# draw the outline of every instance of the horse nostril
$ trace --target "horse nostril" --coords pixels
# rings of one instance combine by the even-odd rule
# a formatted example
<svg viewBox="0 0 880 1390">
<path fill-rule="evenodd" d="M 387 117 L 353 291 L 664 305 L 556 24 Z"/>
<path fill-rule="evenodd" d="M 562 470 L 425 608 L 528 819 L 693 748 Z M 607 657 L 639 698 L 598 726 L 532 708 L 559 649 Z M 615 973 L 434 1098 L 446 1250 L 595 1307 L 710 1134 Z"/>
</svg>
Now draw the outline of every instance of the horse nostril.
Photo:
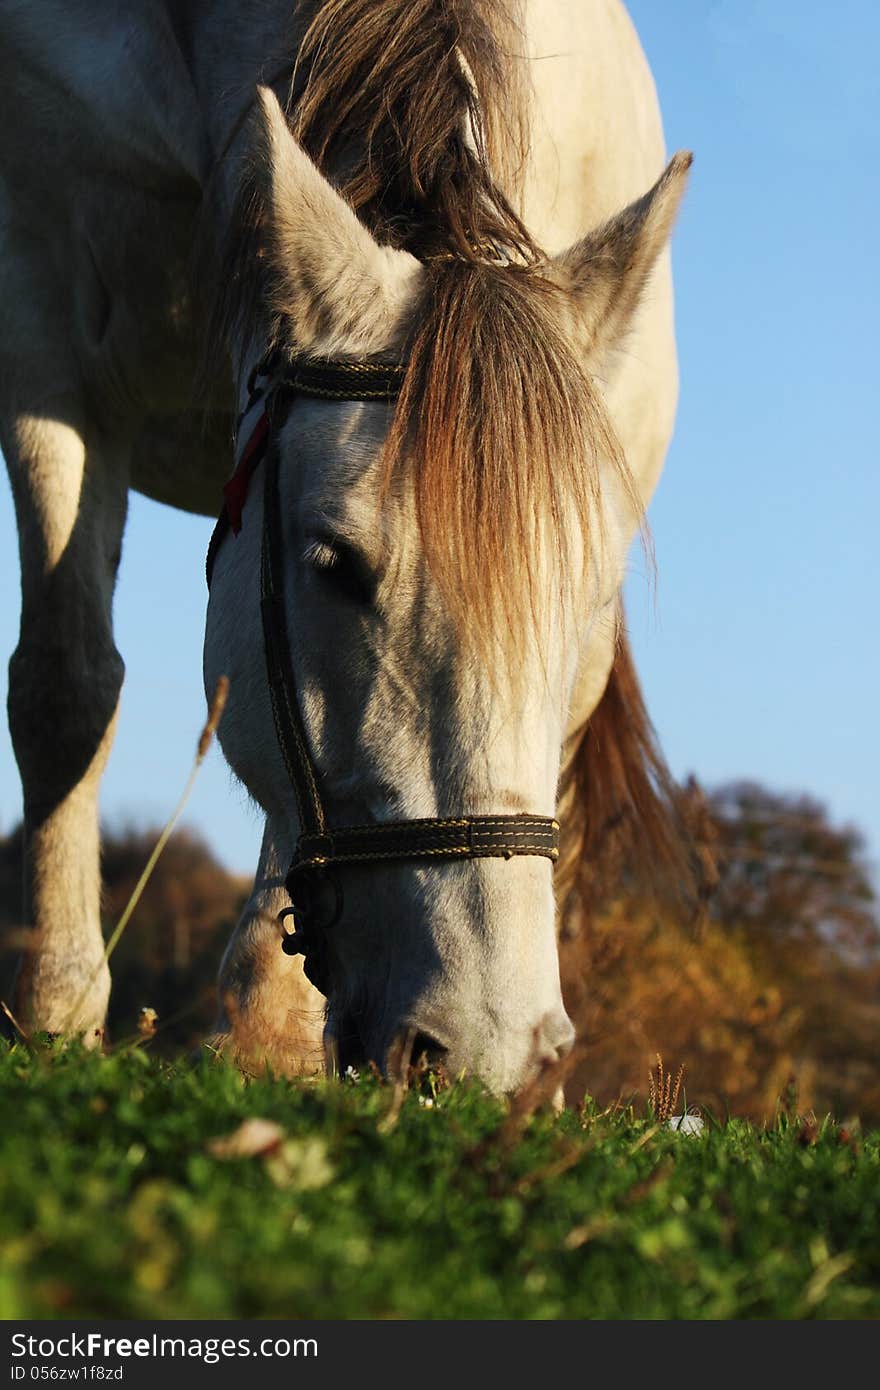
<svg viewBox="0 0 880 1390">
<path fill-rule="evenodd" d="M 413 1045 L 411 1056 L 411 1065 L 418 1065 L 424 1055 L 428 1067 L 435 1068 L 442 1064 L 447 1054 L 447 1049 L 426 1033 L 419 1032 L 416 1036 Z"/>
</svg>

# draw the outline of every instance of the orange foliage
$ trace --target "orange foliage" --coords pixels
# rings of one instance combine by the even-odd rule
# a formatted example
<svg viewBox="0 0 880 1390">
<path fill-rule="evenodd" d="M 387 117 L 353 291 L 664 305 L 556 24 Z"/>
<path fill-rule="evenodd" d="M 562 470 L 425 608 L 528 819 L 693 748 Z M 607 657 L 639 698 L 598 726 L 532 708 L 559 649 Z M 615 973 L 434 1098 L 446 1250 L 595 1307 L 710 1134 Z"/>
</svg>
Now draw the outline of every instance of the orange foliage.
<svg viewBox="0 0 880 1390">
<path fill-rule="evenodd" d="M 880 935 L 874 894 L 856 831 L 831 827 L 821 806 L 809 800 L 779 797 L 749 783 L 722 789 L 708 800 L 720 877 L 699 931 L 675 909 L 622 896 L 588 920 L 575 910 L 561 941 L 561 964 L 567 1005 L 586 1045 L 584 1059 L 568 1086 L 568 1100 L 579 1100 L 585 1090 L 602 1102 L 647 1094 L 647 1073 L 658 1051 L 675 1066 L 684 1062 L 688 1104 L 702 1104 L 723 1115 L 727 1110 L 759 1120 L 772 1117 L 780 1096 L 795 1084 L 800 1108 L 880 1120 Z"/>
<path fill-rule="evenodd" d="M 723 1115 L 726 1111 L 759 1117 L 769 1115 L 790 1074 L 797 1071 L 804 1092 L 812 1085 L 814 1067 L 795 1052 L 801 1010 L 779 987 L 766 983 L 755 970 L 741 941 L 717 926 L 709 925 L 697 940 L 677 926 L 659 921 L 648 911 L 619 903 L 606 912 L 577 940 L 562 943 L 562 964 L 567 1006 L 586 1045 L 586 1057 L 568 1087 L 568 1100 L 580 1099 L 585 1090 L 602 1102 L 647 1094 L 647 1073 L 657 1052 L 686 1068 L 684 1083 L 688 1102 L 706 1105 Z"/>
</svg>

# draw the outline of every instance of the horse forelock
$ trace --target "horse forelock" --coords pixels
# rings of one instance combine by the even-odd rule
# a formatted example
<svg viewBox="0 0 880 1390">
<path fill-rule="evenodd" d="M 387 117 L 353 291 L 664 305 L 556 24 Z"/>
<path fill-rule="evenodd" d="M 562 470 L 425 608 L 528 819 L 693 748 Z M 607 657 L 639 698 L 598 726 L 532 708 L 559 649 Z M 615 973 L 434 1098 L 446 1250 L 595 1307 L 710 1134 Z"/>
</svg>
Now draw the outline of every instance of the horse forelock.
<svg viewBox="0 0 880 1390">
<path fill-rule="evenodd" d="M 408 370 L 384 451 L 386 485 L 401 470 L 411 478 L 420 533 L 427 562 L 461 631 L 491 660 L 500 645 L 514 655 L 526 639 L 541 644 L 549 637 L 549 612 L 579 595 L 579 580 L 599 558 L 593 552 L 604 545 L 601 502 L 601 461 L 609 461 L 628 483 L 625 464 L 597 390 L 563 329 L 562 291 L 536 267 L 497 265 L 452 258 L 429 263 L 429 289 L 410 344 Z"/>
</svg>

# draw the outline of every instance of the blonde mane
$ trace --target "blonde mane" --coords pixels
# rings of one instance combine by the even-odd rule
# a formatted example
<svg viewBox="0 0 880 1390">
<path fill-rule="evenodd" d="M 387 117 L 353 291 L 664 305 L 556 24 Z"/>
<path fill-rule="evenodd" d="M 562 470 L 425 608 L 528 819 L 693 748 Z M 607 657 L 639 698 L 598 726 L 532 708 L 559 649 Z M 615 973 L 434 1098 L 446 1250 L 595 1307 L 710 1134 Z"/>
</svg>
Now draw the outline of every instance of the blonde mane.
<svg viewBox="0 0 880 1390">
<path fill-rule="evenodd" d="M 564 602 L 590 558 L 590 543 L 602 542 L 599 458 L 611 459 L 629 483 L 622 457 L 598 394 L 561 328 L 561 291 L 534 266 L 498 266 L 458 256 L 429 264 L 430 289 L 410 347 L 407 376 L 386 446 L 388 477 L 401 467 L 410 468 L 423 546 L 429 564 L 460 627 L 488 656 L 501 638 L 514 652 L 527 635 L 541 642 L 547 630 L 547 601 Z"/>
</svg>

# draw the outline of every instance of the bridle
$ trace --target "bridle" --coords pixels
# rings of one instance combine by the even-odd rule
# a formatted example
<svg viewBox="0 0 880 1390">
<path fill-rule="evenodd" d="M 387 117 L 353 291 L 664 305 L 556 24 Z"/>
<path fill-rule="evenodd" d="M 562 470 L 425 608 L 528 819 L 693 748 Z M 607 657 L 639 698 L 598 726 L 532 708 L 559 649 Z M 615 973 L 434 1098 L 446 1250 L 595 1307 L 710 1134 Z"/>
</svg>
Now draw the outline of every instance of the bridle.
<svg viewBox="0 0 880 1390">
<path fill-rule="evenodd" d="M 329 825 L 321 796 L 319 773 L 312 758 L 299 704 L 284 611 L 284 554 L 280 508 L 278 431 L 297 395 L 329 400 L 395 402 L 400 392 L 406 366 L 399 363 L 338 361 L 312 358 L 283 359 L 274 352 L 253 369 L 248 384 L 249 398 L 238 423 L 237 436 L 242 442 L 236 469 L 225 489 L 225 505 L 210 542 L 206 565 L 209 589 L 217 550 L 228 531 L 239 532 L 246 487 L 261 460 L 264 466 L 260 585 L 265 657 L 274 724 L 287 775 L 295 793 L 301 832 L 284 882 L 292 904 L 281 912 L 279 920 L 292 916 L 295 930 L 283 933 L 282 948 L 289 955 L 303 954 L 306 974 L 326 994 L 323 932 L 336 924 L 344 903 L 338 879 L 329 872 L 338 866 L 424 859 L 426 863 L 493 857 L 542 856 L 556 862 L 559 854 L 559 823 L 552 818 L 522 814 L 424 818 L 349 826 Z"/>
</svg>

